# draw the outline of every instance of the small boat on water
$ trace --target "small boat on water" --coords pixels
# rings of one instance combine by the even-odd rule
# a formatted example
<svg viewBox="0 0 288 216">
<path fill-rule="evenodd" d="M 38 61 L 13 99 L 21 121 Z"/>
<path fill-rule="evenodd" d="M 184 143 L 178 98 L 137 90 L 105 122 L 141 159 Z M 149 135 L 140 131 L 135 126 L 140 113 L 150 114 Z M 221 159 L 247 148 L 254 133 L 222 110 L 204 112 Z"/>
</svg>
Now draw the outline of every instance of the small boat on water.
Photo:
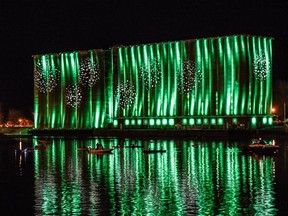
<svg viewBox="0 0 288 216">
<path fill-rule="evenodd" d="M 100 154 L 111 153 L 114 149 L 115 148 L 104 149 L 90 148 L 88 149 L 88 153 Z"/>
<path fill-rule="evenodd" d="M 82 147 L 78 147 L 77 150 L 80 151 L 87 151 L 92 148 L 90 147 L 92 146 L 86 146 Z"/>
<path fill-rule="evenodd" d="M 31 147 L 27 147 L 22 151 L 27 152 L 32 152 L 36 149 L 37 151 L 37 148 Z"/>
<path fill-rule="evenodd" d="M 242 149 L 244 152 L 245 153 L 264 154 L 262 155 L 275 155 L 278 151 L 280 147 L 278 146 L 280 145 L 270 144 L 265 141 L 266 140 L 258 139 L 253 139 L 251 143 L 246 146 Z"/>
<path fill-rule="evenodd" d="M 141 145 L 132 144 L 130 145 L 124 147 L 126 148 L 143 148 L 145 147 Z"/>
<path fill-rule="evenodd" d="M 45 138 L 47 139 L 40 139 L 36 140 L 39 142 L 37 143 L 44 144 L 51 144 L 52 142 L 52 140 L 50 139 Z"/>
<path fill-rule="evenodd" d="M 27 147 L 23 149 L 17 149 L 16 148 L 15 153 L 19 154 L 24 153 L 33 152 L 33 151 L 37 149 L 32 147 L 31 147 Z"/>
<path fill-rule="evenodd" d="M 145 154 L 156 153 L 164 153 L 167 151 L 163 149 L 152 149 L 154 150 L 148 149 L 147 149 L 143 150 L 144 155 Z"/>
</svg>

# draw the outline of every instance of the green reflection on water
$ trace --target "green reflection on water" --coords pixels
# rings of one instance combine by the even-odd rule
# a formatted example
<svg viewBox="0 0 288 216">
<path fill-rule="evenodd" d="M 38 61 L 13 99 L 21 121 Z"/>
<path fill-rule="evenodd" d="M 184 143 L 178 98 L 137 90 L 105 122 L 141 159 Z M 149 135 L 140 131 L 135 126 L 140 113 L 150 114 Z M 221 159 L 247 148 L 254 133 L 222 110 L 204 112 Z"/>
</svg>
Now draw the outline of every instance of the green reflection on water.
<svg viewBox="0 0 288 216">
<path fill-rule="evenodd" d="M 101 214 L 132 215 L 184 215 L 188 214 L 207 215 L 254 214 L 258 215 L 267 214 L 276 214 L 274 185 L 275 165 L 275 158 L 269 158 L 245 156 L 240 153 L 237 143 L 219 141 L 210 142 L 190 140 L 141 140 L 136 144 L 145 148 L 158 149 L 162 147 L 167 150 L 166 153 L 145 155 L 142 148 L 122 148 L 136 142 L 132 140 L 102 139 L 95 138 L 85 140 L 65 139 L 55 139 L 52 144 L 38 150 L 34 153 L 35 169 L 35 212 L 43 215 L 50 214 L 95 215 Z M 98 142 L 103 144 L 104 148 L 121 145 L 121 148 L 115 148 L 111 154 L 99 155 L 77 150 L 78 147 L 88 146 L 95 147 Z"/>
</svg>

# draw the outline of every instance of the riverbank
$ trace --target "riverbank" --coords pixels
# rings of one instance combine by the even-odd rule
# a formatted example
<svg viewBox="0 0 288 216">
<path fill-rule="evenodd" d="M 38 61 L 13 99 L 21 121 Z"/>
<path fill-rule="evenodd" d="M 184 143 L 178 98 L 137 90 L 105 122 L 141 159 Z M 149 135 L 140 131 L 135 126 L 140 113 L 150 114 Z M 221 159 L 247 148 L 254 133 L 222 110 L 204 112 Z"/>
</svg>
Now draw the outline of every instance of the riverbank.
<svg viewBox="0 0 288 216">
<path fill-rule="evenodd" d="M 151 137 L 175 137 L 179 138 L 195 137 L 209 137 L 214 138 L 218 137 L 223 138 L 223 137 L 232 138 L 239 138 L 246 137 L 244 138 L 261 137 L 266 137 L 268 138 L 276 136 L 288 137 L 288 135 L 283 127 L 274 127 L 272 128 L 259 129 L 251 130 L 229 130 L 209 129 L 201 130 L 197 129 L 193 130 L 175 129 L 97 129 L 75 130 L 69 130 L 65 129 L 61 130 L 30 130 L 29 133 L 35 136 L 69 136 L 80 137 L 87 136 L 110 137 L 116 137 L 125 138 L 131 137 L 135 138 Z"/>
<path fill-rule="evenodd" d="M 178 129 L 84 129 L 80 130 L 66 129 L 49 129 L 41 130 L 30 128 L 1 128 L 0 133 L 8 137 L 25 137 L 42 136 L 46 136 L 79 137 L 112 137 L 127 138 L 131 137 L 135 138 L 156 137 L 165 137 L 186 138 L 190 137 L 191 138 L 207 137 L 214 138 L 236 138 L 238 139 L 243 138 L 264 137 L 262 138 L 284 137 L 288 137 L 288 133 L 286 131 L 283 127 L 272 127 L 270 128 L 259 129 L 249 130 L 230 130 L 208 129 L 201 130 L 197 129 L 192 130 Z"/>
<path fill-rule="evenodd" d="M 30 137 L 31 135 L 30 130 L 33 128 L 29 127 L 1 127 L 0 130 L 0 134 L 5 136 L 8 137 Z"/>
</svg>

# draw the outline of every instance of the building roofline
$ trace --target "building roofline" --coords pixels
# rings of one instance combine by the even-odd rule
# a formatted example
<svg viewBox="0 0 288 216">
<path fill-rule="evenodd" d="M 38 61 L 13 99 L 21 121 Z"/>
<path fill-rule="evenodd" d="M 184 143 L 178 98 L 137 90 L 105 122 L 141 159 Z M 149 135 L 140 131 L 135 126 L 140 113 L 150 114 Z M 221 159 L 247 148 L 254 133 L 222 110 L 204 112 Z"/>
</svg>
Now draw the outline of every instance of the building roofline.
<svg viewBox="0 0 288 216">
<path fill-rule="evenodd" d="M 210 37 L 206 37 L 190 39 L 179 40 L 171 41 L 164 41 L 149 43 L 136 44 L 124 45 L 116 45 L 112 46 L 107 49 L 92 49 L 86 50 L 70 51 L 55 53 L 50 53 L 38 54 L 32 55 L 32 58 L 45 55 L 58 55 L 71 53 L 75 52 L 86 53 L 90 51 L 100 51 L 104 52 L 111 49 L 124 48 L 135 46 L 154 45 L 166 43 L 181 42 L 194 41 L 199 40 L 216 39 L 230 37 L 240 36 L 249 37 L 268 38 L 272 39 L 273 40 L 276 38 L 268 36 L 263 36 L 244 34 L 236 34 L 234 35 L 216 36 Z"/>
</svg>

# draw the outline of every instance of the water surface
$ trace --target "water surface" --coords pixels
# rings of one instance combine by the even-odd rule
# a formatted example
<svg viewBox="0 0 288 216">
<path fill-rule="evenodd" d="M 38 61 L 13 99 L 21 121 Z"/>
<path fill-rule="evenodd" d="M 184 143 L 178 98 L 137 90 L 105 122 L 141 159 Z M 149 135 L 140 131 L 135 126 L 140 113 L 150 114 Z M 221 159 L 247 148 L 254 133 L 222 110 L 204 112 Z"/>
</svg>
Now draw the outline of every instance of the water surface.
<svg viewBox="0 0 288 216">
<path fill-rule="evenodd" d="M 166 149 L 166 153 L 150 154 L 142 154 L 143 148 L 123 148 L 135 142 L 135 140 L 120 140 L 112 138 L 100 139 L 101 138 L 75 139 L 54 138 L 52 143 L 28 153 L 15 153 L 15 149 L 39 145 L 36 139 L 20 139 L 15 142 L 0 143 L 1 207 L 13 215 L 23 213 L 34 215 L 282 215 L 288 212 L 287 165 L 287 140 L 273 140 L 281 146 L 281 150 L 276 157 L 270 157 L 241 154 L 241 147 L 249 141 L 209 140 L 179 140 L 169 139 L 137 140 L 137 144 L 145 148 L 158 149 L 162 147 Z M 97 143 L 102 143 L 105 148 L 121 145 L 121 148 L 115 148 L 111 154 L 99 155 L 77 150 L 78 147 L 89 146 L 95 147 Z"/>
</svg>

